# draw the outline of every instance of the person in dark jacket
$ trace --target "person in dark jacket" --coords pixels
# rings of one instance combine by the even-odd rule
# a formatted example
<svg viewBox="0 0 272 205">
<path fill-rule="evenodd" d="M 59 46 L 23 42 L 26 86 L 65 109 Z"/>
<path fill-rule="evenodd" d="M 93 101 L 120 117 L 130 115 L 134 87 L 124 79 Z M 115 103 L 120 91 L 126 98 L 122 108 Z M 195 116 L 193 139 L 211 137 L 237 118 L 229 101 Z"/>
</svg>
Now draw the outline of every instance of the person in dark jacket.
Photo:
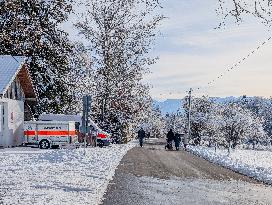
<svg viewBox="0 0 272 205">
<path fill-rule="evenodd" d="M 181 139 L 180 134 L 177 133 L 174 135 L 174 139 L 175 145 L 176 150 L 179 150 Z"/>
<path fill-rule="evenodd" d="M 170 130 L 167 134 L 167 146 L 166 144 L 165 149 L 168 148 L 168 149 L 172 149 L 172 142 L 174 139 L 174 134 L 171 128 Z"/>
<path fill-rule="evenodd" d="M 138 136 L 139 142 L 141 147 L 143 147 L 143 141 L 145 137 L 145 132 L 142 127 L 138 132 Z"/>
<path fill-rule="evenodd" d="M 167 134 L 167 142 L 172 142 L 174 139 L 174 134 L 171 128 L 170 130 Z"/>
</svg>

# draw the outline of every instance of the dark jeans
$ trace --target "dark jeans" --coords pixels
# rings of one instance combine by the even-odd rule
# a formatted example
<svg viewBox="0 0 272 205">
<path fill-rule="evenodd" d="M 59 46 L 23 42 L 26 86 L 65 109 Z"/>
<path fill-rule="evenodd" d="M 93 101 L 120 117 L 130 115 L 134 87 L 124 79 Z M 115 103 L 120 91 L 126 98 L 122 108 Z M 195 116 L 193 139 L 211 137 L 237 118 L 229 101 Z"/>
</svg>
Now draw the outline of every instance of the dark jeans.
<svg viewBox="0 0 272 205">
<path fill-rule="evenodd" d="M 179 141 L 175 141 L 175 146 L 177 150 L 180 146 L 180 145 Z"/>
<path fill-rule="evenodd" d="M 140 146 L 143 147 L 143 139 L 139 139 Z"/>
<path fill-rule="evenodd" d="M 187 144 L 184 144 L 185 151 L 187 148 Z"/>
</svg>

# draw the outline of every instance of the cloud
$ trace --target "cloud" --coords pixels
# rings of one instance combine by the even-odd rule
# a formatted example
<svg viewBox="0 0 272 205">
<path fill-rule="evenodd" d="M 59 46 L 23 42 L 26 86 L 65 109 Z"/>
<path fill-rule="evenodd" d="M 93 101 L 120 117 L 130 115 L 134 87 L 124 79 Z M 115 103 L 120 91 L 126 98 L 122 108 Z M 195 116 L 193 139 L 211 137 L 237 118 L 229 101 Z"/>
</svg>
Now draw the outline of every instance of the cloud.
<svg viewBox="0 0 272 205">
<path fill-rule="evenodd" d="M 215 13 L 215 4 L 216 0 L 195 1 L 175 0 L 165 2 L 165 12 L 169 14 L 169 18 L 162 29 L 163 37 L 158 39 L 154 55 L 158 55 L 160 59 L 157 64 L 152 67 L 152 74 L 146 77 L 146 81 L 150 82 L 153 86 L 152 93 L 153 97 L 158 98 L 164 95 L 164 98 L 183 97 L 188 89 L 191 87 L 205 86 L 211 80 L 216 79 L 219 74 L 227 72 L 226 70 L 248 54 L 251 50 L 256 48 L 262 41 L 268 38 L 269 33 L 265 27 L 254 19 L 248 20 L 242 25 L 229 24 L 223 29 L 217 30 L 213 29 L 218 22 L 218 18 Z M 270 43 L 253 55 L 235 71 L 230 72 L 208 89 L 201 89 L 197 94 L 201 95 L 207 93 L 214 96 L 246 95 L 271 96 L 269 89 L 272 85 L 272 81 L 268 79 L 272 74 L 271 68 L 272 64 L 269 59 L 272 49 Z"/>
<path fill-rule="evenodd" d="M 218 7 L 218 0 L 164 0 L 162 12 L 168 17 L 160 27 L 162 35 L 157 39 L 155 48 L 151 54 L 155 56 L 159 56 L 160 60 L 151 68 L 152 74 L 146 76 L 144 80 L 152 85 L 151 95 L 155 98 L 177 98 L 184 97 L 189 88 L 205 87 L 194 93 L 199 95 L 208 94 L 212 96 L 235 96 L 244 95 L 271 96 L 272 79 L 272 65 L 271 56 L 272 50 L 271 43 L 267 45 L 257 53 L 253 55 L 236 70 L 228 73 L 213 85 L 207 88 L 207 83 L 214 79 L 249 53 L 253 49 L 269 36 L 270 32 L 259 21 L 252 18 L 247 18 L 242 24 L 238 25 L 229 21 L 225 28 L 219 29 L 213 29 L 219 25 L 221 17 L 216 15 L 215 9 Z M 82 40 L 82 37 L 77 36 L 77 32 L 70 21 L 74 22 L 77 16 L 73 15 L 69 21 L 62 26 L 70 33 L 72 39 L 77 40 Z M 77 10 L 84 10 L 78 6 Z"/>
</svg>

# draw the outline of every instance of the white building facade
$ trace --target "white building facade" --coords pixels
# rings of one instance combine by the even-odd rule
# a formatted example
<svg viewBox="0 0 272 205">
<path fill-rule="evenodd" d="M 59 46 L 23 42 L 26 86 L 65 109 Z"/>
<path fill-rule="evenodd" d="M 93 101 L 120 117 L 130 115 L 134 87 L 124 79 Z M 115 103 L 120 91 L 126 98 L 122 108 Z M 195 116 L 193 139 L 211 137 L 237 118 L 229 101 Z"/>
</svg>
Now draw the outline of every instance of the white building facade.
<svg viewBox="0 0 272 205">
<path fill-rule="evenodd" d="M 16 57 L 8 55 L 0 55 L 0 147 L 11 147 L 21 145 L 24 141 L 24 120 L 26 116 L 31 116 L 31 112 L 28 105 L 28 102 L 36 101 L 36 96 L 32 85 L 30 76 L 25 63 L 24 57 Z"/>
</svg>

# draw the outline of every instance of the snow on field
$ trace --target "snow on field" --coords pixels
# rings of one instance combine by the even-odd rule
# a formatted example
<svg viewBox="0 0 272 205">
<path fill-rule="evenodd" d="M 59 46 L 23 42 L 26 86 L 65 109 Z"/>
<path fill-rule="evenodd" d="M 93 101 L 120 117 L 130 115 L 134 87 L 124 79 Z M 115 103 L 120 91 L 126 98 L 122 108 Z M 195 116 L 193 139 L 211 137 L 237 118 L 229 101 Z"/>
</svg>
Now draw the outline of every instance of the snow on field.
<svg viewBox="0 0 272 205">
<path fill-rule="evenodd" d="M 267 183 L 272 184 L 272 152 L 268 151 L 244 150 L 236 149 L 231 151 L 230 155 L 228 155 L 228 151 L 219 149 L 215 152 L 214 148 L 203 147 L 197 146 L 196 147 L 190 146 L 189 151 L 208 160 L 212 162 L 233 170 L 242 174 L 252 177 L 256 179 Z"/>
<path fill-rule="evenodd" d="M 101 200 L 109 182 L 112 178 L 119 163 L 128 150 L 135 146 L 134 142 L 127 145 L 114 145 L 104 148 L 87 148 L 85 157 L 84 154 L 84 149 L 63 150 L 42 150 L 31 148 L 13 148 L 0 150 L 0 204 L 70 204 L 74 205 L 95 204 L 99 204 Z"/>
</svg>

